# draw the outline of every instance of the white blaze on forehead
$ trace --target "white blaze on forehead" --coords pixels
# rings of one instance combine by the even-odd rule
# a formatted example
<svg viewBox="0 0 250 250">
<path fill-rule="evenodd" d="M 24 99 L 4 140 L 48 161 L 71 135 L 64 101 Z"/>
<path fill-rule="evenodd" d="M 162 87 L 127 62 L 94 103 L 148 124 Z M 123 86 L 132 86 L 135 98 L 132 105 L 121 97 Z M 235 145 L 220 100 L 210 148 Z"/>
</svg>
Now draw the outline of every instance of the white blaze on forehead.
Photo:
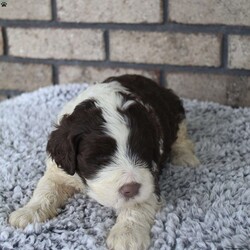
<svg viewBox="0 0 250 250">
<path fill-rule="evenodd" d="M 118 112 L 118 108 L 122 109 L 123 101 L 123 96 L 118 92 L 129 93 L 128 91 L 117 82 L 112 82 L 107 84 L 100 84 L 104 86 L 100 94 L 95 93 L 94 97 L 97 102 L 96 106 L 101 108 L 103 117 L 106 121 L 105 125 L 106 133 L 112 137 L 117 141 L 117 149 L 120 154 L 126 154 L 127 142 L 129 134 L 129 130 L 127 126 L 126 121 L 122 115 Z"/>
</svg>

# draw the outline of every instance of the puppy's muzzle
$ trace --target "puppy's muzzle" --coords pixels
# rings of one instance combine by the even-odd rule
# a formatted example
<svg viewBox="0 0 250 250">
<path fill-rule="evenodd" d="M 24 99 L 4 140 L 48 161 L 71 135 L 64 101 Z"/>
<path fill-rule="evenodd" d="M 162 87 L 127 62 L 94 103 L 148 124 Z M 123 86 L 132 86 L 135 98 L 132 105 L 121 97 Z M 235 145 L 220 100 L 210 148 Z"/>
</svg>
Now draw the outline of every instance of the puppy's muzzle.
<svg viewBox="0 0 250 250">
<path fill-rule="evenodd" d="M 129 199 L 135 197 L 137 195 L 138 195 L 141 185 L 141 184 L 134 182 L 130 183 L 129 183 L 122 186 L 119 190 L 120 194 L 127 199 Z"/>
</svg>

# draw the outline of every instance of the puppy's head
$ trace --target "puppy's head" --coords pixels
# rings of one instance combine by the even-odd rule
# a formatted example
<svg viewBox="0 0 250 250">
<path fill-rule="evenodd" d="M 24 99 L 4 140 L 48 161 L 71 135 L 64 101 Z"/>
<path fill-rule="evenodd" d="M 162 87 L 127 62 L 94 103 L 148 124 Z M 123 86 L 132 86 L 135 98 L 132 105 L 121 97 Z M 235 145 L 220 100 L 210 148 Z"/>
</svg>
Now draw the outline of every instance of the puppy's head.
<svg viewBox="0 0 250 250">
<path fill-rule="evenodd" d="M 72 175 L 76 173 L 82 178 L 87 185 L 88 194 L 93 198 L 103 205 L 113 207 L 117 209 L 127 206 L 146 201 L 156 190 L 155 186 L 158 175 L 157 163 L 159 162 L 159 136 L 152 116 L 145 106 L 127 95 L 116 95 L 116 103 L 108 104 L 112 106 L 106 107 L 104 104 L 92 99 L 86 100 L 78 105 L 76 107 L 72 114 L 64 116 L 54 132 L 52 132 L 47 146 L 47 151 L 58 166 L 65 170 L 68 174 Z"/>
</svg>

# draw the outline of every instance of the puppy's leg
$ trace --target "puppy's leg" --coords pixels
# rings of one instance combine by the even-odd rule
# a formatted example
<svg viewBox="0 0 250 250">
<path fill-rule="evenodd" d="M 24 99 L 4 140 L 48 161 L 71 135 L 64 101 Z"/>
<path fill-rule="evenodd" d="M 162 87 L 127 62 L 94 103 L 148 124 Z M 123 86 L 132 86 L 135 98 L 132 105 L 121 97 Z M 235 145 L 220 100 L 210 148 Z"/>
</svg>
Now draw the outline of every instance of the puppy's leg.
<svg viewBox="0 0 250 250">
<path fill-rule="evenodd" d="M 194 150 L 194 145 L 190 139 L 188 137 L 186 123 L 184 119 L 179 125 L 179 129 L 177 134 L 177 138 L 171 148 L 171 161 L 174 165 L 189 166 L 193 167 L 198 166 L 200 162 L 199 161 L 195 155 Z"/>
<path fill-rule="evenodd" d="M 58 168 L 56 164 L 49 158 L 47 161 L 47 169 L 43 177 L 40 179 L 31 199 L 28 204 L 14 212 L 10 215 L 9 222 L 12 226 L 24 228 L 31 223 L 38 222 L 42 222 L 53 217 L 57 214 L 57 208 L 63 206 L 69 197 L 73 195 L 75 192 L 84 191 L 84 185 L 82 181 L 78 175 L 71 176 L 65 173 L 62 169 Z"/>
<path fill-rule="evenodd" d="M 107 244 L 109 249 L 116 250 L 145 250 L 149 248 L 150 242 L 150 233 L 151 227 L 153 223 L 156 212 L 160 206 L 156 196 L 154 194 L 149 200 L 143 203 L 134 205 L 133 207 L 124 208 L 118 211 L 118 215 L 116 223 L 111 230 L 107 240 Z"/>
</svg>

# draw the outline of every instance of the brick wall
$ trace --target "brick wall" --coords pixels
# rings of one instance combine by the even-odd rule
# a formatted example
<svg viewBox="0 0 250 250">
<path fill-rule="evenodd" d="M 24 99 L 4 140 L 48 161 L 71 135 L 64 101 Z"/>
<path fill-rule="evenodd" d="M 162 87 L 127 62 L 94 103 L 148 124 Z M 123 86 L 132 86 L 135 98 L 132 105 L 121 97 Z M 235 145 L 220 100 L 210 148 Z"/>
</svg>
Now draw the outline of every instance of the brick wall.
<svg viewBox="0 0 250 250">
<path fill-rule="evenodd" d="M 27 0 L 18 1 L 14 0 L 6 0 L 8 7 L 0 7 L 0 99 L 44 86 L 72 82 L 87 82 L 100 81 L 109 76 L 130 73 L 142 74 L 152 78 L 157 81 L 163 86 L 168 86 L 172 88 L 183 97 L 214 101 L 233 106 L 250 106 L 250 0 L 244 0 L 115 0 L 45 0 L 41 1 Z"/>
</svg>

